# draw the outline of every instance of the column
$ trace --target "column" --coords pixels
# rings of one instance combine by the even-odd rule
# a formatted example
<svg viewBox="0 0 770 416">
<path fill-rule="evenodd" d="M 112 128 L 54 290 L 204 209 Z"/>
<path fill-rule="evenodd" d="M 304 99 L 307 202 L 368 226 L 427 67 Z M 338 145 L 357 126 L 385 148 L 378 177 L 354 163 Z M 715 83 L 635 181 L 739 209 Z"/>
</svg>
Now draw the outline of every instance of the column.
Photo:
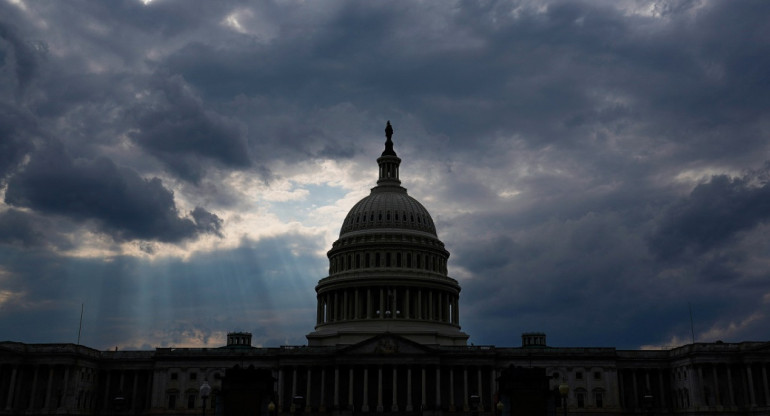
<svg viewBox="0 0 770 416">
<path fill-rule="evenodd" d="M 747 364 L 746 367 L 746 372 L 748 384 L 748 388 L 750 396 L 750 406 L 752 407 L 756 407 L 756 399 L 755 395 L 753 379 L 751 367 L 751 364 Z"/>
<path fill-rule="evenodd" d="M 348 403 L 348 408 L 352 411 L 354 410 L 353 397 L 354 392 L 353 388 L 354 384 L 354 369 L 351 367 L 349 370 L 349 382 Z"/>
<path fill-rule="evenodd" d="M 762 374 L 764 390 L 765 404 L 768 407 L 770 407 L 770 390 L 768 384 L 768 380 L 766 368 L 768 366 L 764 363 L 763 363 L 761 368 L 762 370 Z"/>
<path fill-rule="evenodd" d="M 410 296 L 411 288 L 407 288 L 405 291 L 404 313 L 404 317 L 406 318 L 410 318 L 411 319 Z"/>
<path fill-rule="evenodd" d="M 412 398 L 412 378 L 411 367 L 410 365 L 407 369 L 407 397 L 406 412 L 409 412 L 413 411 Z"/>
<path fill-rule="evenodd" d="M 460 303 L 458 300 L 457 296 L 455 296 L 452 303 L 453 307 L 452 308 L 452 314 L 453 312 L 455 316 L 454 319 L 454 324 L 456 325 L 460 325 Z"/>
<path fill-rule="evenodd" d="M 348 290 L 343 291 L 343 307 L 342 320 L 346 320 L 350 319 L 349 314 L 349 307 Z"/>
<path fill-rule="evenodd" d="M 61 408 L 67 408 L 67 403 L 69 380 L 69 366 L 65 366 L 64 369 L 64 376 L 62 392 L 62 397 Z"/>
<path fill-rule="evenodd" d="M 48 378 L 46 391 L 45 400 L 43 407 L 45 410 L 49 409 L 51 405 L 52 385 L 54 374 L 54 366 L 49 364 L 49 374 Z"/>
<path fill-rule="evenodd" d="M 434 306 L 433 296 L 433 292 L 431 289 L 428 293 L 428 312 L 427 317 L 430 321 L 435 319 L 434 314 L 434 310 L 433 306 Z"/>
<path fill-rule="evenodd" d="M 368 400 L 368 367 L 364 367 L 363 380 L 363 397 L 362 412 L 367 412 L 369 411 Z"/>
<path fill-rule="evenodd" d="M 392 315 L 391 315 L 393 319 L 398 318 L 398 314 L 399 310 L 397 307 L 398 304 L 397 299 L 397 291 L 396 289 L 392 289 L 393 296 L 392 299 L 392 305 L 388 305 L 388 307 L 391 311 Z"/>
<path fill-rule="evenodd" d="M 621 368 L 618 372 L 618 377 L 619 399 L 620 404 L 619 402 L 621 408 L 629 408 L 628 403 L 626 403 L 625 393 L 626 391 L 624 383 L 624 378 L 623 376 L 624 372 Z"/>
<path fill-rule="evenodd" d="M 712 366 L 712 370 L 713 382 L 715 393 L 715 401 L 716 399 L 715 405 L 720 407 L 721 403 L 721 396 L 719 386 L 717 370 L 717 366 L 718 365 L 714 364 Z"/>
<path fill-rule="evenodd" d="M 294 395 L 295 397 L 297 393 L 297 367 L 293 367 L 292 377 L 291 398 L 289 399 L 293 399 Z"/>
<path fill-rule="evenodd" d="M 132 391 L 131 408 L 132 410 L 136 409 L 137 398 L 138 380 L 138 371 L 133 371 L 133 380 Z"/>
<path fill-rule="evenodd" d="M 334 410 L 339 410 L 339 367 L 335 365 L 334 376 L 334 389 L 333 404 Z M 352 386 L 352 376 L 350 382 Z"/>
<path fill-rule="evenodd" d="M 492 367 L 489 372 L 490 372 L 490 405 L 492 412 L 496 411 L 496 404 L 494 400 L 495 399 L 495 395 L 499 390 L 496 385 L 496 372 L 494 367 Z"/>
<path fill-rule="evenodd" d="M 469 411 L 468 392 L 468 386 L 467 367 L 463 366 L 463 392 L 464 396 L 463 401 L 463 409 L 465 412 Z"/>
<path fill-rule="evenodd" d="M 730 366 L 728 362 L 727 367 L 728 389 L 729 398 L 730 402 L 730 406 L 735 406 L 736 404 L 735 396 L 734 395 L 733 384 Z"/>
<path fill-rule="evenodd" d="M 459 302 L 457 297 L 456 297 L 454 309 L 455 317 L 455 324 L 459 325 L 459 315 L 460 317 L 459 310 Z"/>
<path fill-rule="evenodd" d="M 362 316 L 361 311 L 361 306 L 360 302 L 359 289 L 355 289 L 354 292 L 354 319 L 358 319 Z"/>
<path fill-rule="evenodd" d="M 371 314 L 372 308 L 372 302 L 371 289 L 367 289 L 367 305 L 366 316 L 367 320 L 372 318 Z"/>
<path fill-rule="evenodd" d="M 305 405 L 305 411 L 306 413 L 310 413 L 311 407 L 311 386 L 312 376 L 311 369 L 312 368 L 308 367 L 307 372 L 306 386 Z"/>
<path fill-rule="evenodd" d="M 426 370 L 424 366 L 421 369 L 421 410 L 425 409 L 426 405 Z"/>
<path fill-rule="evenodd" d="M 483 404 L 483 398 L 482 377 L 482 370 L 483 369 L 479 368 L 477 374 L 477 382 L 478 386 L 477 393 L 479 397 L 480 401 L 479 402 L 479 409 L 478 409 L 481 413 L 484 409 Z"/>
<path fill-rule="evenodd" d="M 278 375 L 278 399 L 276 405 L 279 414 L 283 410 L 282 405 L 284 397 L 283 388 L 284 390 L 284 372 L 283 368 L 279 368 Z"/>
<path fill-rule="evenodd" d="M 453 377 L 454 373 L 454 368 L 450 366 L 448 370 L 449 374 L 449 382 L 450 386 L 449 395 L 449 409 L 450 413 L 455 411 L 454 395 L 454 381 Z M 438 380 L 437 383 L 439 383 Z"/>
<path fill-rule="evenodd" d="M 632 378 L 633 396 L 632 394 L 633 402 L 633 408 L 637 408 L 639 407 L 638 398 L 638 392 L 637 377 L 636 370 L 630 370 L 631 372 Z"/>
<path fill-rule="evenodd" d="M 152 406 L 152 382 L 151 384 L 152 376 L 152 372 L 148 371 L 143 372 L 143 373 L 147 383 L 145 398 L 145 403 L 143 407 L 143 408 L 150 409 Z"/>
<path fill-rule="evenodd" d="M 382 365 L 378 366 L 378 375 L 377 398 L 377 409 L 376 407 L 377 412 L 383 412 L 384 409 L 382 399 Z"/>
<path fill-rule="evenodd" d="M 441 398 L 440 396 L 441 392 L 440 385 L 441 385 L 440 380 L 441 380 L 440 375 L 440 366 L 437 366 L 436 369 L 436 379 L 435 377 L 436 383 L 436 409 L 440 409 L 441 402 Z"/>
<path fill-rule="evenodd" d="M 164 394 L 166 379 L 165 375 L 168 374 L 164 371 L 156 368 L 152 373 L 153 380 L 151 384 L 152 388 L 152 398 L 150 402 L 150 408 L 161 409 L 165 408 L 164 399 Z M 106 409 L 107 404 L 103 402 L 103 408 Z M 107 378 L 109 378 L 109 372 L 107 372 Z M 109 386 L 108 382 L 105 386 Z"/>
<path fill-rule="evenodd" d="M 321 372 L 320 394 L 319 407 L 319 412 L 325 412 L 326 408 L 325 403 L 325 367 L 322 367 Z"/>
<path fill-rule="evenodd" d="M 15 364 L 12 368 L 12 371 L 8 390 L 6 404 L 6 410 L 12 410 L 13 405 L 13 401 L 15 390 L 16 381 L 17 373 L 17 367 Z"/>
<path fill-rule="evenodd" d="M 385 306 L 384 293 L 384 289 L 380 287 L 379 292 L 379 317 L 380 319 L 384 319 L 385 315 Z"/>
<path fill-rule="evenodd" d="M 337 321 L 340 320 L 339 301 L 338 291 L 334 291 L 333 302 L 333 321 Z"/>
<path fill-rule="evenodd" d="M 35 398 L 36 394 L 38 377 L 38 367 L 36 364 L 32 369 L 33 374 L 33 378 L 31 387 L 30 398 L 27 408 L 29 409 L 33 409 L 34 407 Z"/>
<path fill-rule="evenodd" d="M 659 402 L 661 407 L 666 407 L 665 395 L 666 395 L 664 388 L 664 384 L 663 371 L 659 369 L 658 373 L 659 377 L 658 383 L 659 381 L 659 392 L 660 398 Z"/>
<path fill-rule="evenodd" d="M 422 308 L 422 290 L 418 289 L 417 294 L 417 319 L 423 319 Z"/>
<path fill-rule="evenodd" d="M 699 365 L 697 369 L 698 373 L 698 381 L 700 384 L 699 394 L 700 396 L 700 401 L 699 405 L 703 406 L 704 405 L 705 405 L 706 398 L 705 389 L 706 389 L 705 380 L 703 376 L 702 365 Z"/>
<path fill-rule="evenodd" d="M 396 412 L 398 411 L 397 390 L 397 368 L 394 364 L 393 370 L 393 374 L 392 387 L 393 388 L 392 395 L 392 402 L 391 411 Z"/>
</svg>

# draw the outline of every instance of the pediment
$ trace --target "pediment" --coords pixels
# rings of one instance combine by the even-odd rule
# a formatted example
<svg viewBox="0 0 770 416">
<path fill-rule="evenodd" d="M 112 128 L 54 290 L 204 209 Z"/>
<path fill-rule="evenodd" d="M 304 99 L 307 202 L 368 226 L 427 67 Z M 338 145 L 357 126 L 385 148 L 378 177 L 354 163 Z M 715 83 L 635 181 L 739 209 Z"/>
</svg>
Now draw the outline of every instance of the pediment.
<svg viewBox="0 0 770 416">
<path fill-rule="evenodd" d="M 417 355 L 434 354 L 434 349 L 429 346 L 422 345 L 399 335 L 390 333 L 384 333 L 370 338 L 342 349 L 341 353 L 348 355 L 396 355 L 400 354 Z"/>
</svg>

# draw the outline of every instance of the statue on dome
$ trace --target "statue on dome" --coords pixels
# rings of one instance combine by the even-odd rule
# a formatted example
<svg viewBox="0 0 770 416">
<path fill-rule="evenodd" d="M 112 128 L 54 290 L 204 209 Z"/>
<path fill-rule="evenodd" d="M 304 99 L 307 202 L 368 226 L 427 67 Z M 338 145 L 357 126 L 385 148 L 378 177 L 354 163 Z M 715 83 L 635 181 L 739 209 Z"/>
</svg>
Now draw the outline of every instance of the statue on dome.
<svg viewBox="0 0 770 416">
<path fill-rule="evenodd" d="M 389 120 L 388 119 L 387 124 L 385 130 L 386 136 L 388 141 L 391 141 L 391 138 L 393 134 L 393 129 L 391 125 Z"/>
</svg>

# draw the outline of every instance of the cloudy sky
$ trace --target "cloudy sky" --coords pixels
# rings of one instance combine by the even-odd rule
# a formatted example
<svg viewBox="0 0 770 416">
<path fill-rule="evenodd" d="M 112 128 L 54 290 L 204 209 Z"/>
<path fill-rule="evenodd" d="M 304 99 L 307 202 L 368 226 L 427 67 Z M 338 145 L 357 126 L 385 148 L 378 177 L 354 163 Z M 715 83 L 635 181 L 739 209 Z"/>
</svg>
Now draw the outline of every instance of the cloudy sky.
<svg viewBox="0 0 770 416">
<path fill-rule="evenodd" d="M 671 347 L 695 341 L 770 340 L 770 2 L 764 1 L 365 1 L 248 1 L 137 0 L 44 2 L 0 0 L 0 339 L 27 342 L 76 342 L 83 305 L 81 343 L 96 348 L 150 348 L 162 346 L 222 346 L 227 331 L 251 331 L 257 346 L 302 345 L 315 322 L 314 286 L 327 270 L 326 252 L 337 237 L 344 214 L 375 185 L 386 120 L 393 122 L 404 187 L 428 208 L 451 255 L 449 272 L 461 283 L 461 323 L 473 343 L 517 347 L 522 331 L 544 331 L 553 346 Z"/>
</svg>

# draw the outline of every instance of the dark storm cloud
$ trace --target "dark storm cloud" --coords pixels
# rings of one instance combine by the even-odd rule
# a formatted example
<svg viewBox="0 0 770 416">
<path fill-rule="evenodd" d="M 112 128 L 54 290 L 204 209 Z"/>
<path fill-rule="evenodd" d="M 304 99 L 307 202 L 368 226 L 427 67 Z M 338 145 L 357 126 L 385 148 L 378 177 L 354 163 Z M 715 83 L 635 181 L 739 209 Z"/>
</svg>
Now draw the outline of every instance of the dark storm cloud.
<svg viewBox="0 0 770 416">
<path fill-rule="evenodd" d="M 20 244 L 26 247 L 30 247 L 44 245 L 46 242 L 44 234 L 37 226 L 32 216 L 19 210 L 10 209 L 0 214 L 0 243 L 13 244 Z"/>
<path fill-rule="evenodd" d="M 201 233 L 219 233 L 221 223 L 217 217 L 201 208 L 196 208 L 192 216 L 202 223 L 197 223 L 192 219 L 180 217 L 170 190 L 166 189 L 158 178 L 143 179 L 133 170 L 116 166 L 110 159 L 103 157 L 92 160 L 73 159 L 58 146 L 51 146 L 34 153 L 29 164 L 9 181 L 4 201 L 11 205 L 30 208 L 46 213 L 61 215 L 79 221 L 95 221 L 100 228 L 117 240 L 144 239 L 175 242 L 194 237 Z"/>
<path fill-rule="evenodd" d="M 33 150 L 32 140 L 35 136 L 33 123 L 29 115 L 5 103 L 0 102 L 0 186 L 4 183 L 8 174 L 18 166 L 24 156 Z"/>
<path fill-rule="evenodd" d="M 17 31 L 10 23 L 6 22 L 0 21 L 0 56 L 3 69 L 14 76 L 18 88 L 15 92 L 19 94 L 23 93 L 26 88 L 34 77 L 37 71 L 38 65 L 36 56 L 39 48 L 44 46 L 44 44 L 26 41 L 18 35 Z"/>
<path fill-rule="evenodd" d="M 203 234 L 223 235 L 223 220 L 203 208 L 180 214 L 169 187 L 174 180 L 193 198 L 215 199 L 219 205 L 240 206 L 239 190 L 226 189 L 219 181 L 229 175 L 285 176 L 270 169 L 320 159 L 371 159 L 370 149 L 380 146 L 385 118 L 394 123 L 404 185 L 433 212 L 441 236 L 452 253 L 450 267 L 463 270 L 463 323 L 475 341 L 514 346 L 521 330 L 545 330 L 556 344 L 636 346 L 687 332 L 685 299 L 692 302 L 705 327 L 727 328 L 760 310 L 767 291 L 767 184 L 760 171 L 737 179 L 719 175 L 704 183 L 697 172 L 733 172 L 759 167 L 768 159 L 767 125 L 770 94 L 769 3 L 764 1 L 719 2 L 562 2 L 490 1 L 367 3 L 342 1 L 322 5 L 289 2 L 125 1 L 108 2 L 0 3 L 0 115 L 0 174 L 7 184 L 6 209 L 0 216 L 3 248 L 24 251 L 60 247 L 72 222 L 95 226 L 119 240 L 134 239 L 143 253 L 163 254 L 157 241 L 176 242 Z M 294 247 L 279 240 L 257 246 L 272 256 L 251 263 L 252 251 L 216 252 L 233 258 L 232 263 L 210 263 L 204 270 L 231 275 L 283 276 L 296 265 L 277 261 Z M 105 266 L 105 275 L 131 276 L 103 290 L 131 291 L 162 272 L 149 266 L 139 273 L 133 259 Z M 171 319 L 182 319 L 203 296 L 181 283 L 168 284 L 175 297 L 157 301 Z M 126 304 L 107 296 L 101 306 L 116 334 L 142 328 Z M 195 261 L 167 263 L 165 270 L 209 288 Z M 241 302 L 222 303 L 233 310 L 249 307 L 244 294 L 266 289 L 237 280 Z M 760 321 L 728 336 L 750 339 L 767 320 Z M 191 323 L 179 321 L 169 339 L 193 332 Z M 61 259 L 53 255 L 46 267 L 56 277 Z M 16 274 L 35 275 L 15 261 L 7 261 Z M 71 269 L 73 282 L 95 269 Z M 291 292 L 276 288 L 275 299 L 294 299 Z M 295 290 L 312 290 L 316 275 Z M 165 168 L 164 182 L 152 178 Z M 62 143 L 53 152 L 50 136 Z"/>
<path fill-rule="evenodd" d="M 180 77 L 164 77 L 158 76 L 150 84 L 151 91 L 146 99 L 141 100 L 128 112 L 134 122 L 129 136 L 150 153 L 164 162 L 180 177 L 196 182 L 200 180 L 204 172 L 201 160 L 210 159 L 231 167 L 242 168 L 249 166 L 248 150 L 239 125 L 235 120 L 227 118 L 205 108 L 203 104 L 190 90 Z"/>
<path fill-rule="evenodd" d="M 738 178 L 731 178 L 725 175 L 714 176 L 706 183 L 698 185 L 687 197 L 675 203 L 663 213 L 658 221 L 657 228 L 651 236 L 650 245 L 653 252 L 665 259 L 692 251 L 698 254 L 730 243 L 735 236 L 742 231 L 748 230 L 770 218 L 770 186 L 767 182 L 768 173 L 765 169 L 758 178 L 756 173 Z"/>
</svg>

